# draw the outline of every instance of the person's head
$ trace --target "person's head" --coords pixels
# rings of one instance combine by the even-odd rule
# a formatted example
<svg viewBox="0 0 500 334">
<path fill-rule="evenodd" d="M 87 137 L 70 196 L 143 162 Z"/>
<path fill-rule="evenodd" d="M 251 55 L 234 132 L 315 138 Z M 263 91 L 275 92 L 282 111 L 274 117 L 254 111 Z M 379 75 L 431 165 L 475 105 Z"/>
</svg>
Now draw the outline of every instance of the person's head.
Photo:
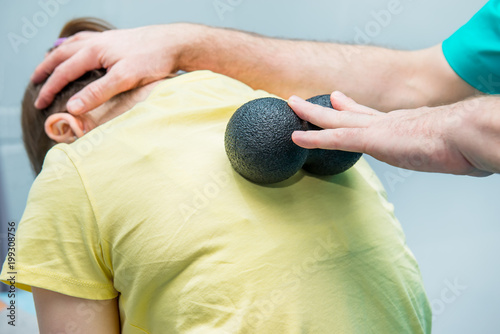
<svg viewBox="0 0 500 334">
<path fill-rule="evenodd" d="M 34 107 L 34 103 L 44 83 L 37 84 L 29 83 L 22 102 L 22 114 L 21 119 L 24 144 L 33 169 L 36 174 L 40 173 L 45 156 L 49 149 L 57 143 L 71 143 L 97 125 L 91 113 L 76 117 L 68 113 L 66 109 L 66 104 L 69 98 L 88 84 L 104 76 L 106 71 L 103 69 L 90 71 L 75 81 L 68 84 L 61 92 L 57 94 L 52 104 L 46 108 L 41 110 Z M 63 27 L 59 37 L 68 37 L 82 31 L 93 31 L 100 32 L 115 28 L 108 23 L 94 18 L 78 18 L 70 21 Z"/>
</svg>

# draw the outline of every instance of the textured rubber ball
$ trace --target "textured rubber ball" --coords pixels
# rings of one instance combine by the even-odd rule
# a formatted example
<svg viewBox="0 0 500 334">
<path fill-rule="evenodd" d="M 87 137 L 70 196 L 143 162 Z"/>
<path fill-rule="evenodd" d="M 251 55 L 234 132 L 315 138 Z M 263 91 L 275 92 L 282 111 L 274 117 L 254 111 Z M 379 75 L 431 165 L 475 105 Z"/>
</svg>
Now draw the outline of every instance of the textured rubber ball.
<svg viewBox="0 0 500 334">
<path fill-rule="evenodd" d="M 305 130 L 308 123 L 300 119 L 288 105 L 286 101 L 275 98 L 260 98 L 249 102 L 238 108 L 229 121 L 225 134 L 225 149 L 228 157 L 234 169 L 244 177 L 253 182 L 263 184 L 268 184 L 286 180 L 300 170 L 308 157 L 308 150 L 300 147 L 293 143 L 291 136 L 295 130 Z"/>
<path fill-rule="evenodd" d="M 360 153 L 349 152 L 337 150 L 311 149 L 310 148 L 308 157 L 303 167 L 303 169 L 311 173 L 319 175 L 335 175 L 344 172 L 350 168 L 361 158 L 362 154 Z M 320 105 L 324 107 L 333 108 L 330 98 L 330 95 L 319 95 L 306 100 L 314 104 Z M 321 130 L 321 128 L 308 122 L 308 130 Z"/>
</svg>

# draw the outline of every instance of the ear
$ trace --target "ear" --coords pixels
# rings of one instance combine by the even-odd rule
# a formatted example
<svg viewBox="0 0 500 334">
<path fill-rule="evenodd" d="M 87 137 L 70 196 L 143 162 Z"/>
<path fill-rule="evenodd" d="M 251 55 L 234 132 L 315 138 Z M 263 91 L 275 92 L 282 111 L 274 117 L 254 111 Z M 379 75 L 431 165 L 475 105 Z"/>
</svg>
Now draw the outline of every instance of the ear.
<svg viewBox="0 0 500 334">
<path fill-rule="evenodd" d="M 56 113 L 51 115 L 46 119 L 45 124 L 45 131 L 49 138 L 50 138 L 58 143 L 72 143 L 78 138 L 84 135 L 83 127 L 83 123 L 72 115 L 68 113 Z"/>
</svg>

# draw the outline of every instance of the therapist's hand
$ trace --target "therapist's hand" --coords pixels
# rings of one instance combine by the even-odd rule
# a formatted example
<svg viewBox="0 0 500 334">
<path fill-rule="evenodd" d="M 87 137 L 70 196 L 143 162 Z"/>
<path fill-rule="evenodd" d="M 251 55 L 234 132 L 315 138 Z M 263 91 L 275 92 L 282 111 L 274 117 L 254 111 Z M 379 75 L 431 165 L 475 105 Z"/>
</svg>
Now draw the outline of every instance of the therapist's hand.
<svg viewBox="0 0 500 334">
<path fill-rule="evenodd" d="M 398 167 L 420 171 L 485 176 L 500 172 L 500 97 L 478 97 L 450 105 L 431 108 L 427 107 L 409 110 L 398 110 L 387 113 L 383 113 L 359 104 L 339 92 L 334 92 L 330 98 L 334 109 L 326 108 L 312 104 L 294 96 L 290 98 L 289 103 L 299 117 L 326 130 L 316 131 L 295 131 L 291 137 L 297 145 L 307 148 L 323 148 L 366 153 L 377 159 Z"/>
<path fill-rule="evenodd" d="M 33 82 L 38 83 L 47 80 L 40 92 L 38 100 L 34 103 L 36 107 L 41 109 L 47 107 L 53 100 L 55 95 L 67 84 L 93 69 L 105 68 L 108 72 L 105 76 L 88 85 L 70 99 L 67 105 L 68 111 L 76 115 L 92 110 L 116 95 L 127 90 L 164 78 L 177 71 L 176 62 L 183 45 L 186 41 L 186 35 L 193 26 L 186 24 L 172 24 L 145 27 L 123 30 L 113 30 L 102 32 L 81 32 L 69 38 L 62 44 L 47 55 L 43 61 L 36 69 L 31 78 Z"/>
</svg>

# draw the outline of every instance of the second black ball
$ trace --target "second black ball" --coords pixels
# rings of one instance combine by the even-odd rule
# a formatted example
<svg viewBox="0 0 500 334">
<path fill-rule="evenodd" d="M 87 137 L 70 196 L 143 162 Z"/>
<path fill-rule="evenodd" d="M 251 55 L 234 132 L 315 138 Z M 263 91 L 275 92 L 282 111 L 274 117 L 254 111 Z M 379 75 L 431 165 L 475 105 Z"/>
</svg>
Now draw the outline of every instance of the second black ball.
<svg viewBox="0 0 500 334">
<path fill-rule="evenodd" d="M 309 152 L 308 157 L 303 167 L 303 169 L 311 173 L 319 175 L 335 175 L 344 172 L 350 168 L 361 158 L 362 154 L 360 153 L 336 150 L 314 149 L 310 149 Z M 330 98 L 330 95 L 318 95 L 307 100 L 307 101 L 324 107 L 333 108 Z M 321 130 L 321 128 L 308 122 L 308 130 Z"/>
</svg>

